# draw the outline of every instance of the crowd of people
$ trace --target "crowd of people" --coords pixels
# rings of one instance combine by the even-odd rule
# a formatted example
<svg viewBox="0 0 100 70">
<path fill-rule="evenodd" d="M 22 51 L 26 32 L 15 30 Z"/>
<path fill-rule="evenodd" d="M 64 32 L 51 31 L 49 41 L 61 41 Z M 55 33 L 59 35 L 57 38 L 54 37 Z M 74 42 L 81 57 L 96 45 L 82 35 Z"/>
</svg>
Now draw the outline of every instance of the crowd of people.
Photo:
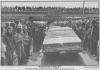
<svg viewBox="0 0 100 70">
<path fill-rule="evenodd" d="M 1 29 L 1 45 L 2 43 L 1 48 L 1 64 L 4 65 L 13 65 L 13 58 L 16 53 L 17 55 L 18 61 L 18 65 L 22 65 L 26 63 L 29 58 L 31 54 L 30 53 L 30 46 L 33 45 L 33 52 L 36 53 L 34 52 L 39 52 L 42 47 L 42 45 L 44 38 L 46 34 L 46 32 L 48 29 L 49 28 L 48 25 L 54 21 L 55 20 L 47 22 L 47 25 L 46 24 L 40 25 L 42 24 L 36 24 L 32 22 L 34 21 L 25 22 L 25 20 L 21 19 L 20 21 L 15 19 L 13 22 L 12 20 L 10 24 L 6 23 L 6 26 L 3 26 Z M 80 23 L 76 23 L 72 24 L 70 20 L 69 24 L 71 25 L 67 25 L 67 23 L 65 26 L 71 27 L 79 37 L 82 41 L 82 46 L 84 51 L 86 50 L 90 51 L 90 52 L 93 56 L 97 56 L 98 55 L 97 53 L 97 49 L 99 38 L 99 20 L 97 19 L 93 19 L 85 22 Z M 99 56 L 98 59 L 96 60 L 99 60 Z"/>
<path fill-rule="evenodd" d="M 1 11 L 4 12 L 5 12 L 9 11 L 7 12 L 11 11 L 16 12 L 20 11 L 24 12 L 27 11 L 25 12 L 32 11 L 36 12 L 34 11 L 38 12 L 36 11 L 43 11 L 41 12 L 48 11 L 50 9 L 55 11 L 56 10 L 62 10 L 62 12 L 69 13 L 82 13 L 83 12 L 83 8 L 79 7 L 72 8 L 58 7 L 30 7 L 28 6 L 24 7 L 16 6 L 14 7 L 2 7 Z M 97 8 L 89 8 L 85 7 L 84 10 L 85 13 L 99 13 L 99 9 Z"/>
<path fill-rule="evenodd" d="M 83 21 L 79 21 L 82 19 L 76 19 L 72 20 L 70 19 L 66 21 L 68 22 L 55 24 L 53 25 L 64 27 L 68 27 L 72 28 L 79 38 L 81 39 L 82 43 L 83 50 L 86 51 L 88 50 L 93 56 L 98 56 L 98 50 L 97 52 L 98 48 L 99 44 L 98 46 L 99 36 L 99 18 L 84 18 L 84 21 L 82 20 Z"/>
<path fill-rule="evenodd" d="M 34 54 L 35 52 L 39 52 L 41 48 L 42 43 L 45 36 L 46 27 L 45 25 L 37 24 L 31 22 L 27 22 L 26 24 L 25 20 L 21 19 L 20 21 L 16 20 L 12 21 L 11 22 L 10 24 L 6 23 L 6 26 L 2 27 L 1 30 L 1 35 L 2 33 L 1 39 L 2 37 L 1 41 L 2 45 L 1 49 L 2 47 L 1 54 L 2 54 L 1 59 L 1 65 L 12 65 L 14 64 L 13 61 L 14 63 L 13 59 L 15 54 L 17 54 L 18 61 L 18 65 L 22 65 L 26 63 L 30 56 L 30 46 L 32 45 L 34 46 L 33 50 Z"/>
<path fill-rule="evenodd" d="M 99 20 L 97 17 L 96 19 L 92 19 L 88 20 L 85 22 L 79 23 L 72 26 L 71 26 L 75 32 L 79 37 L 82 41 L 82 44 L 83 50 L 87 50 L 94 56 L 100 56 L 99 55 L 97 51 L 99 44 L 98 46 L 99 36 Z M 99 60 L 99 57 L 98 58 L 97 60 Z"/>
</svg>

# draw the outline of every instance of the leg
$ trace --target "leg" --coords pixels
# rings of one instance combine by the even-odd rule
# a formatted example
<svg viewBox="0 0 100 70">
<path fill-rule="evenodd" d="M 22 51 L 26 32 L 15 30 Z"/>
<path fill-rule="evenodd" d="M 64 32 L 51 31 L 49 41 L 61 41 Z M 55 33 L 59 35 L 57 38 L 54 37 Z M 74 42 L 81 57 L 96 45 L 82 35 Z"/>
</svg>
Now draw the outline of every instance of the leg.
<svg viewBox="0 0 100 70">
<path fill-rule="evenodd" d="M 97 46 L 98 42 L 96 41 L 94 41 L 94 52 L 93 52 L 96 56 L 97 54 Z"/>
<path fill-rule="evenodd" d="M 21 46 L 16 46 L 18 47 L 17 51 L 18 59 L 18 64 L 21 65 L 22 65 L 21 56 L 22 55 L 21 52 Z"/>
<path fill-rule="evenodd" d="M 24 62 L 25 61 L 25 57 L 26 55 L 24 50 L 24 46 L 21 46 L 21 61 Z"/>
<path fill-rule="evenodd" d="M 26 45 L 26 59 L 30 58 L 29 57 L 28 54 L 29 56 L 29 45 Z"/>
<path fill-rule="evenodd" d="M 27 58 L 29 58 L 30 54 L 30 52 L 31 40 L 28 42 L 27 54 Z"/>
<path fill-rule="evenodd" d="M 1 59 L 1 65 L 6 65 L 5 60 L 2 56 Z"/>
<path fill-rule="evenodd" d="M 11 53 L 11 50 L 8 50 L 7 54 L 8 52 L 7 56 L 8 54 L 8 56 L 9 62 L 8 60 L 8 65 L 13 65 L 13 55 L 12 54 L 14 53 Z"/>
<path fill-rule="evenodd" d="M 90 45 L 90 39 L 88 39 L 88 46 L 89 52 L 91 50 Z"/>
<path fill-rule="evenodd" d="M 93 54 L 94 49 L 93 45 L 94 46 L 93 40 L 91 40 L 91 54 Z"/>
<path fill-rule="evenodd" d="M 36 52 L 37 46 L 37 42 L 34 40 L 33 52 L 33 53 Z"/>
</svg>

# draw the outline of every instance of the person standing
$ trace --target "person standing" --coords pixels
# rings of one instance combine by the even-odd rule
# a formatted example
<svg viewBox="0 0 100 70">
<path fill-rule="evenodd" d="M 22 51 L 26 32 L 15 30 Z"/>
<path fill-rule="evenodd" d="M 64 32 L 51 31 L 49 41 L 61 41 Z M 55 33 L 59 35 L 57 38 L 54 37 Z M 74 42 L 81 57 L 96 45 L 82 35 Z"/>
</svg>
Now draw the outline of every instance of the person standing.
<svg viewBox="0 0 100 70">
<path fill-rule="evenodd" d="M 91 54 L 92 52 L 93 56 L 96 56 L 97 54 L 97 48 L 99 37 L 99 24 L 98 26 L 99 23 L 95 20 L 93 20 L 92 23 L 92 31 L 91 35 L 92 39 L 92 44 L 91 42 L 92 46 L 91 44 L 92 49 Z"/>
<path fill-rule="evenodd" d="M 7 46 L 6 50 L 7 48 L 7 55 L 6 53 L 8 61 L 8 65 L 13 65 L 13 54 L 15 50 L 15 45 L 14 36 L 12 30 L 13 32 L 13 28 L 11 27 L 10 26 L 7 30 L 7 31 L 4 36 L 5 45 Z"/>
<path fill-rule="evenodd" d="M 87 25 L 86 23 L 84 34 L 84 41 L 83 45 L 84 43 L 83 47 L 84 45 L 83 49 L 86 50 L 87 50 L 88 46 L 88 39 L 89 31 L 88 33 L 89 27 L 88 23 Z"/>
<path fill-rule="evenodd" d="M 33 45 L 33 52 L 37 51 L 36 50 L 36 44 L 35 46 L 36 42 L 35 33 L 36 33 L 37 29 L 35 26 L 37 25 L 33 25 L 32 28 L 32 33 Z"/>
<path fill-rule="evenodd" d="M 34 40 L 33 44 L 34 44 L 33 52 L 35 52 L 39 51 L 39 47 L 40 43 L 39 39 L 40 37 L 40 32 L 38 27 L 36 27 L 34 36 Z"/>
<path fill-rule="evenodd" d="M 88 39 L 87 44 L 89 52 L 91 52 L 91 23 L 90 22 L 88 23 L 89 27 L 87 32 L 88 34 Z"/>
<path fill-rule="evenodd" d="M 23 61 L 22 63 L 22 56 L 24 59 L 25 55 L 24 50 L 22 43 L 23 38 L 21 34 L 21 28 L 17 28 L 16 33 L 14 37 L 15 37 L 16 47 L 15 45 L 17 56 L 18 54 L 18 64 L 21 65 L 22 65 Z"/>
<path fill-rule="evenodd" d="M 1 65 L 6 65 L 6 54 L 5 56 L 6 50 L 6 45 L 4 44 L 3 37 L 3 27 L 1 27 Z"/>
<path fill-rule="evenodd" d="M 28 29 L 27 33 L 28 32 L 29 39 L 28 44 L 27 54 L 27 58 L 29 58 L 30 54 L 30 50 L 32 39 L 32 31 L 30 27 L 28 27 L 27 31 Z"/>
<path fill-rule="evenodd" d="M 24 27 L 23 30 L 23 34 L 24 32 L 23 37 L 23 42 L 25 54 L 26 55 L 25 58 L 28 59 L 29 57 L 29 45 L 28 47 L 29 40 L 29 36 L 27 31 L 27 27 Z"/>
<path fill-rule="evenodd" d="M 40 40 L 40 49 L 41 49 L 44 39 L 44 38 L 46 34 L 46 27 L 45 26 L 41 26 L 41 27 L 40 31 L 41 30 L 40 34 L 41 32 L 40 37 L 41 35 Z"/>
<path fill-rule="evenodd" d="M 38 30 L 39 28 L 38 33 L 38 37 L 36 38 L 38 38 L 37 51 L 40 51 L 42 45 L 43 37 L 43 30 L 42 26 L 39 26 Z"/>
<path fill-rule="evenodd" d="M 85 42 L 84 37 L 85 39 L 84 35 L 85 37 L 85 23 L 83 21 L 82 26 L 82 27 L 80 31 L 80 37 L 82 41 L 82 45 L 84 51 L 85 49 Z"/>
</svg>

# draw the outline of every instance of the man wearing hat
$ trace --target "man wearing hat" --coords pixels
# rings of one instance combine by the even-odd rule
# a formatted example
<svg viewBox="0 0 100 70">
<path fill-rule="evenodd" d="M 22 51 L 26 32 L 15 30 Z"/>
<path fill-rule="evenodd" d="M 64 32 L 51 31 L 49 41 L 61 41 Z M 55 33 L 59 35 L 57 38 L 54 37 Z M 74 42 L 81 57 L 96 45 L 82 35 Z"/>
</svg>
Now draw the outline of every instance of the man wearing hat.
<svg viewBox="0 0 100 70">
<path fill-rule="evenodd" d="M 91 45 L 92 51 L 91 52 L 93 55 L 94 56 L 98 55 L 97 54 L 97 48 L 99 37 L 99 22 L 98 24 L 97 20 L 93 20 L 92 23 L 92 33 L 91 34 L 92 40 L 91 44 L 93 45 Z"/>
</svg>

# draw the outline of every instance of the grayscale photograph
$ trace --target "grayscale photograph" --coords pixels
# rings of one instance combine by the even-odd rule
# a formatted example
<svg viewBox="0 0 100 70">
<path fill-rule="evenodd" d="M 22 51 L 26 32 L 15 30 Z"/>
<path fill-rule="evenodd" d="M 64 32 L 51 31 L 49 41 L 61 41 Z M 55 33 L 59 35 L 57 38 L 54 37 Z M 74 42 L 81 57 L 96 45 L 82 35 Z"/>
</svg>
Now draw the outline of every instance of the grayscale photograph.
<svg viewBox="0 0 100 70">
<path fill-rule="evenodd" d="M 99 18 L 99 0 L 81 0 L 79 1 L 75 0 L 68 1 L 70 0 L 58 1 L 19 1 L 15 0 L 17 1 L 1 1 L 1 49 L 1 66 L 99 66 Z"/>
</svg>

